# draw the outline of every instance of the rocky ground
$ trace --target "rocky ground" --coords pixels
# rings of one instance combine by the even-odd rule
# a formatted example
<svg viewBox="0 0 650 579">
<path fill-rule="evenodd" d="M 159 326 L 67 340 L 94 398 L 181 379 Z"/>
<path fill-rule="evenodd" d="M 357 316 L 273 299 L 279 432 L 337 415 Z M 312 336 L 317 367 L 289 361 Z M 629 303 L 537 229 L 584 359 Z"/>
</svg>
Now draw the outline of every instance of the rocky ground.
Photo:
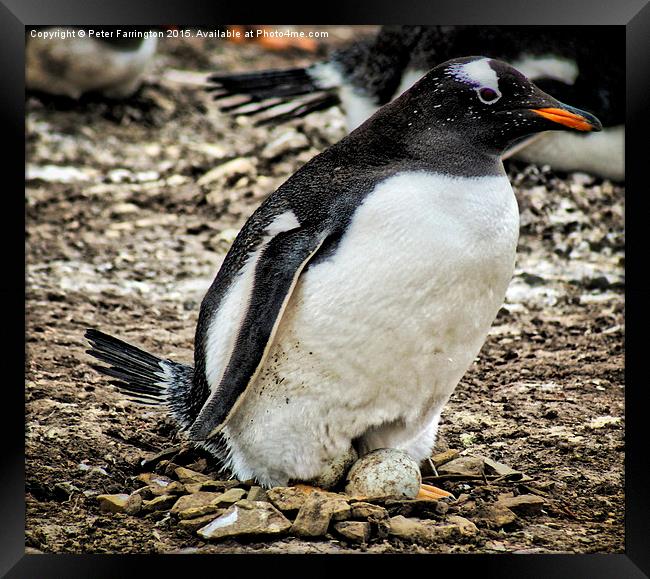
<svg viewBox="0 0 650 579">
<path fill-rule="evenodd" d="M 333 109 L 277 128 L 254 127 L 248 119 L 223 116 L 197 84 L 196 71 L 266 68 L 307 63 L 315 56 L 303 53 L 273 53 L 257 45 L 236 45 L 215 40 L 163 40 L 153 71 L 136 97 L 122 104 L 88 101 L 73 105 L 30 96 L 27 102 L 27 192 L 26 545 L 29 551 L 82 553 L 89 552 L 427 552 L 622 552 L 624 548 L 624 255 L 624 187 L 581 174 L 557 175 L 546 169 L 512 163 L 508 167 L 522 213 L 517 271 L 487 342 L 444 410 L 434 461 L 437 476 L 427 463 L 422 469 L 425 480 L 454 493 L 456 501 L 435 503 L 390 499 L 366 501 L 287 488 L 264 492 L 251 481 L 231 481 L 203 454 L 184 447 L 157 457 L 159 451 L 180 443 L 160 410 L 130 403 L 88 366 L 83 330 L 95 326 L 164 357 L 190 362 L 198 306 L 238 229 L 257 205 L 303 163 L 345 134 L 341 112 Z M 233 518 L 233 511 L 259 525 L 252 535 L 196 533 L 217 516 Z M 348 31 L 340 28 L 327 44 L 347 41 Z"/>
</svg>

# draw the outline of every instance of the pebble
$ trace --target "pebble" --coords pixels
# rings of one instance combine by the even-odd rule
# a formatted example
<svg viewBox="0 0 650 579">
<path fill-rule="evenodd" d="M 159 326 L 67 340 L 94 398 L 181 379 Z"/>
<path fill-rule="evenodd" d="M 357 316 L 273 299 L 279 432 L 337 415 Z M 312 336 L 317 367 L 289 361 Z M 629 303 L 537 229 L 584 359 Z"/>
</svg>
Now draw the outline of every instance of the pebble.
<svg viewBox="0 0 650 579">
<path fill-rule="evenodd" d="M 287 518 L 268 502 L 242 500 L 232 506 L 222 515 L 198 530 L 198 535 L 205 539 L 213 540 L 244 536 L 279 535 L 286 533 L 291 527 L 291 523 Z"/>
<path fill-rule="evenodd" d="M 244 498 L 248 491 L 240 488 L 233 488 L 226 491 L 213 501 L 214 504 L 219 505 L 230 505 Z"/>
<path fill-rule="evenodd" d="M 221 497 L 223 493 L 199 491 L 199 492 L 181 496 L 172 507 L 171 512 L 172 514 L 176 514 L 186 510 L 213 504 L 215 500 Z"/>
<path fill-rule="evenodd" d="M 185 486 L 186 492 L 192 494 L 198 492 L 202 490 L 204 486 L 203 483 L 187 483 L 183 486 Z"/>
<path fill-rule="evenodd" d="M 180 494 L 184 493 L 186 489 L 182 484 L 163 475 L 159 475 L 154 473 L 143 473 L 137 476 L 137 480 L 143 482 L 147 485 L 146 489 L 156 496 L 171 494 Z"/>
<path fill-rule="evenodd" d="M 501 504 L 495 504 L 486 507 L 478 512 L 477 519 L 484 522 L 489 528 L 501 528 L 511 524 L 516 521 L 517 518 L 513 511 Z"/>
<path fill-rule="evenodd" d="M 498 462 L 486 457 L 480 457 L 483 461 L 486 474 L 495 474 L 501 476 L 507 476 L 520 475 L 522 480 L 525 478 L 529 480 L 531 478 L 524 475 L 519 471 L 515 470 L 508 466 L 502 463 Z"/>
<path fill-rule="evenodd" d="M 142 509 L 142 497 L 135 493 L 131 495 L 127 494 L 105 494 L 97 495 L 96 499 L 99 501 L 99 507 L 102 512 L 136 514 Z"/>
<path fill-rule="evenodd" d="M 346 519 L 350 513 L 350 506 L 346 500 L 338 498 L 329 498 L 318 493 L 314 493 L 306 499 L 299 511 L 291 529 L 292 534 L 299 536 L 304 536 L 313 537 L 325 535 L 332 520 L 339 521 Z"/>
<path fill-rule="evenodd" d="M 265 490 L 258 486 L 252 486 L 249 491 L 246 498 L 251 501 L 268 501 L 267 495 Z"/>
<path fill-rule="evenodd" d="M 517 513 L 535 514 L 541 512 L 542 508 L 545 506 L 546 502 L 543 498 L 533 494 L 526 494 L 513 497 L 500 497 L 496 504 L 507 508 Z"/>
<path fill-rule="evenodd" d="M 274 159 L 292 151 L 302 149 L 309 147 L 309 141 L 305 135 L 292 129 L 281 133 L 264 147 L 261 153 L 261 157 L 265 159 Z"/>
<path fill-rule="evenodd" d="M 379 449 L 366 454 L 354 464 L 347 475 L 346 493 L 352 496 L 360 496 L 368 498 L 373 498 L 391 496 L 402 496 L 412 498 L 416 497 L 420 489 L 421 477 L 419 466 L 406 452 L 395 449 Z"/>
<path fill-rule="evenodd" d="M 210 523 L 227 511 L 224 509 L 219 509 L 213 513 L 194 518 L 184 519 L 180 520 L 178 524 L 180 528 L 192 532 L 196 531 L 200 528 L 205 526 Z"/>
<path fill-rule="evenodd" d="M 184 467 L 178 467 L 173 471 L 181 483 L 187 483 L 191 484 L 202 483 L 211 479 L 207 475 L 194 471 Z"/>
<path fill-rule="evenodd" d="M 243 485 L 242 481 L 234 479 L 228 480 L 211 480 L 205 481 L 202 485 L 202 490 L 207 491 L 219 491 L 223 492 L 230 489 Z"/>
<path fill-rule="evenodd" d="M 321 491 L 308 487 L 297 486 L 295 487 L 275 487 L 266 491 L 267 498 L 276 508 L 291 515 L 297 513 L 307 499 L 312 493 L 316 493 L 334 498 L 350 498 L 339 494 L 326 491 Z"/>
<path fill-rule="evenodd" d="M 177 511 L 180 520 L 193 519 L 204 516 L 212 514 L 214 519 L 215 517 L 214 513 L 224 512 L 225 508 L 220 507 L 214 504 L 210 503 L 205 505 L 190 508 L 183 510 Z"/>
<path fill-rule="evenodd" d="M 370 537 L 370 525 L 368 522 L 352 521 L 344 521 L 333 524 L 335 531 L 348 541 L 360 543 L 367 543 Z"/>
<path fill-rule="evenodd" d="M 207 460 L 205 458 L 201 458 L 188 465 L 187 464 L 187 469 L 194 471 L 198 473 L 203 473 L 207 470 L 208 466 Z"/>
<path fill-rule="evenodd" d="M 136 205 L 132 203 L 119 203 L 111 206 L 111 213 L 117 216 L 121 215 L 125 215 L 139 212 L 140 208 Z"/>
<path fill-rule="evenodd" d="M 448 512 L 449 504 L 445 501 L 440 501 L 421 499 L 414 499 L 412 500 L 387 500 L 384 505 L 391 516 L 402 515 L 406 517 L 431 518 L 438 518 Z"/>
<path fill-rule="evenodd" d="M 253 158 L 240 157 L 231 160 L 212 169 L 199 178 L 197 182 L 198 185 L 208 185 L 218 181 L 225 181 L 237 177 L 245 175 L 256 175 L 256 164 Z"/>
<path fill-rule="evenodd" d="M 59 482 L 54 485 L 54 491 L 57 496 L 64 500 L 68 500 L 73 493 L 81 491 L 78 487 L 69 482 L 65 481 L 63 482 Z"/>
<path fill-rule="evenodd" d="M 621 417 L 605 416 L 601 416 L 594 419 L 589 423 L 588 428 L 593 429 L 600 429 L 605 427 L 619 424 L 621 421 Z"/>
<path fill-rule="evenodd" d="M 470 476 L 479 476 L 483 474 L 484 470 L 484 463 L 483 458 L 471 456 L 461 456 L 439 467 L 437 472 L 441 475 L 448 474 Z"/>
<path fill-rule="evenodd" d="M 145 512 L 153 512 L 166 510 L 172 507 L 178 499 L 178 497 L 171 495 L 160 495 L 162 496 L 157 496 L 151 500 L 147 501 L 144 501 L 142 510 Z"/>
<path fill-rule="evenodd" d="M 460 453 L 460 451 L 452 449 L 448 449 L 431 457 L 431 460 L 436 468 L 437 468 L 445 464 L 458 457 Z"/>
<path fill-rule="evenodd" d="M 371 518 L 378 519 L 387 519 L 389 514 L 386 508 L 371 503 L 363 502 L 359 502 L 351 504 L 351 512 L 350 514 L 352 519 L 366 519 Z"/>
<path fill-rule="evenodd" d="M 394 536 L 407 541 L 426 544 L 457 539 L 463 537 L 470 537 L 475 536 L 478 532 L 477 527 L 467 519 L 458 516 L 450 517 L 448 523 L 441 524 L 431 521 L 423 521 L 413 518 L 407 518 L 400 515 L 390 519 L 390 535 Z"/>
<path fill-rule="evenodd" d="M 467 519 L 457 515 L 449 516 L 447 520 L 451 525 L 455 525 L 457 527 L 458 531 L 462 537 L 472 537 L 478 535 L 478 528 L 474 523 Z"/>
<path fill-rule="evenodd" d="M 94 169 L 82 167 L 48 165 L 40 166 L 28 164 L 26 171 L 26 180 L 34 180 L 38 179 L 46 182 L 69 183 L 84 181 L 90 181 L 98 178 L 98 172 Z"/>
</svg>

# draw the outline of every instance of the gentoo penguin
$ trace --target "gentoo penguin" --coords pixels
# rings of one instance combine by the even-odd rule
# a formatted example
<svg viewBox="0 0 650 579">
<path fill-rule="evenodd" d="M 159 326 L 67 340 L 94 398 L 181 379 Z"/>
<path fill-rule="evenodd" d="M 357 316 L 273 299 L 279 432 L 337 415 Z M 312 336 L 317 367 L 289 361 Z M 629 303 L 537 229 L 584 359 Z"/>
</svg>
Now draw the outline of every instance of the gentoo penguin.
<svg viewBox="0 0 650 579">
<path fill-rule="evenodd" d="M 225 106 L 224 110 L 235 114 L 258 115 L 262 123 L 281 122 L 340 104 L 345 114 L 348 131 L 356 128 L 380 107 L 408 88 L 428 70 L 441 62 L 467 54 L 479 53 L 508 62 L 536 83 L 540 88 L 562 100 L 596 113 L 607 129 L 598 134 L 580 135 L 565 133 L 548 133 L 509 149 L 507 154 L 525 161 L 551 165 L 554 169 L 564 171 L 580 170 L 616 180 L 624 180 L 625 44 L 608 38 L 609 30 L 593 26 L 384 26 L 375 37 L 334 52 L 328 60 L 307 67 L 236 74 L 215 74 L 210 76 L 217 99 L 236 95 L 247 95 L 245 101 Z"/>
<path fill-rule="evenodd" d="M 26 34 L 26 89 L 76 99 L 88 93 L 94 93 L 112 99 L 126 98 L 134 94 L 141 84 L 145 73 L 154 56 L 161 31 L 140 27 L 95 27 L 41 27 L 29 29 Z"/>
<path fill-rule="evenodd" d="M 444 62 L 336 144 L 310 160 L 262 203 L 242 228 L 202 302 L 196 330 L 194 367 L 159 358 L 96 330 L 88 330 L 89 353 L 111 366 L 95 366 L 135 400 L 166 406 L 185 436 L 224 462 L 238 479 L 255 479 L 265 487 L 315 479 L 334 461 L 354 449 L 361 455 L 377 448 L 401 448 L 419 462 L 431 455 L 442 409 L 481 347 L 501 305 L 513 272 L 519 227 L 518 207 L 499 155 L 512 141 L 545 130 L 598 131 L 602 125 L 593 115 L 563 104 L 545 93 L 509 64 L 483 57 L 465 57 Z"/>
</svg>

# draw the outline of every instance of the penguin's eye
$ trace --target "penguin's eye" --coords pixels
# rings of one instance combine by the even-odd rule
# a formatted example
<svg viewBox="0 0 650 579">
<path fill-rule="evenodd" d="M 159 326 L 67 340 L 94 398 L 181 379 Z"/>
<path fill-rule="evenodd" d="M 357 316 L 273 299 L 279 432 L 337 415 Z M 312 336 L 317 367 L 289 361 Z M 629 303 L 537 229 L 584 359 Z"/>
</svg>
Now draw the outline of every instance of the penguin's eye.
<svg viewBox="0 0 650 579">
<path fill-rule="evenodd" d="M 478 90 L 478 94 L 481 101 L 487 104 L 493 103 L 500 98 L 501 94 L 495 90 L 491 88 L 487 87 L 483 87 Z"/>
</svg>

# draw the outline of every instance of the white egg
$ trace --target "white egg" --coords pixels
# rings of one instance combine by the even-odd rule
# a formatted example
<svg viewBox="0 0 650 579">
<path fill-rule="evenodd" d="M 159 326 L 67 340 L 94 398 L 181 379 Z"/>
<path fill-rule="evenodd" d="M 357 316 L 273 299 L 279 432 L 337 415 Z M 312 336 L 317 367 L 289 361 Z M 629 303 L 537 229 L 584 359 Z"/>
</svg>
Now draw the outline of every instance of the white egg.
<svg viewBox="0 0 650 579">
<path fill-rule="evenodd" d="M 368 498 L 388 496 L 401 496 L 415 499 L 419 491 L 421 482 L 421 474 L 418 464 L 410 455 L 403 451 L 395 449 L 378 449 L 364 456 L 353 465 L 347 476 L 346 493 L 353 496 L 363 496 Z"/>
</svg>

